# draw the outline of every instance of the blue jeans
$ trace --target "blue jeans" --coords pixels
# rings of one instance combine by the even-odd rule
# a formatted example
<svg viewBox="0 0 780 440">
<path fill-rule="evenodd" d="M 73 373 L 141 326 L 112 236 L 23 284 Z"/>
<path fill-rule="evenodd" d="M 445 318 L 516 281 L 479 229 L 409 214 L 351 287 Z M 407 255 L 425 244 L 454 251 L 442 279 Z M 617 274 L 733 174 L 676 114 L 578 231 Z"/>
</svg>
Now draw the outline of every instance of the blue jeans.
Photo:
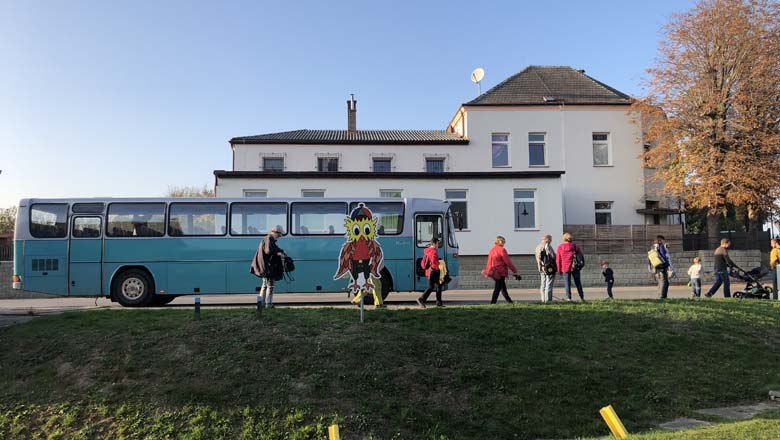
<svg viewBox="0 0 780 440">
<path fill-rule="evenodd" d="M 716 275 L 716 279 L 712 287 L 711 287 L 706 295 L 709 297 L 714 295 L 719 289 L 723 284 L 724 292 L 724 297 L 727 298 L 731 297 L 730 290 L 730 281 L 728 271 L 717 271 L 715 275 Z"/>
<path fill-rule="evenodd" d="M 692 278 L 691 280 L 691 284 L 693 295 L 693 296 L 698 297 L 700 297 L 701 293 L 701 279 L 699 278 Z"/>
<path fill-rule="evenodd" d="M 572 278 L 577 289 L 580 299 L 584 301 L 584 294 L 581 282 L 579 270 L 574 272 L 569 272 L 565 273 L 564 280 L 565 291 L 567 300 L 571 300 L 571 284 Z"/>
</svg>

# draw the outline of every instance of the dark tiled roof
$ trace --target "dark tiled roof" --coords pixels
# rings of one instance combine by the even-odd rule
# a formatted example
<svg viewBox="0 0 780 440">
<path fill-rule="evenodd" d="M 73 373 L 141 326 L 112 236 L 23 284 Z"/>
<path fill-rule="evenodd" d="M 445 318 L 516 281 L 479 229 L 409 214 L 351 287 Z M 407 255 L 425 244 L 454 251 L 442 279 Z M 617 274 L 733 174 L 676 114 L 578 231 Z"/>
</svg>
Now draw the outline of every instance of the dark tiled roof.
<svg viewBox="0 0 780 440">
<path fill-rule="evenodd" d="M 232 138 L 230 144 L 385 144 L 394 144 L 398 145 L 407 144 L 425 144 L 429 145 L 446 144 L 468 144 L 468 140 L 446 131 L 440 130 L 359 130 L 352 132 L 345 130 L 314 130 L 305 129 L 299 130 Z"/>
<path fill-rule="evenodd" d="M 594 104 L 598 105 L 609 104 L 625 105 L 631 103 L 631 97 L 592 78 L 580 71 L 567 66 L 530 66 L 505 80 L 465 105 L 542 105 L 551 103 L 545 101 L 544 97 L 549 96 L 564 104 Z"/>
<path fill-rule="evenodd" d="M 564 174 L 564 171 L 537 170 L 531 171 L 501 171 L 479 172 L 444 172 L 440 173 L 418 172 L 381 172 L 355 171 L 324 172 L 310 171 L 292 171 L 274 172 L 252 171 L 235 171 L 215 170 L 214 174 L 217 178 L 230 179 L 262 178 L 267 179 L 300 179 L 305 178 L 328 179 L 353 179 L 357 178 L 376 179 L 452 179 L 456 178 L 465 179 L 509 179 L 532 178 L 557 178 Z"/>
</svg>

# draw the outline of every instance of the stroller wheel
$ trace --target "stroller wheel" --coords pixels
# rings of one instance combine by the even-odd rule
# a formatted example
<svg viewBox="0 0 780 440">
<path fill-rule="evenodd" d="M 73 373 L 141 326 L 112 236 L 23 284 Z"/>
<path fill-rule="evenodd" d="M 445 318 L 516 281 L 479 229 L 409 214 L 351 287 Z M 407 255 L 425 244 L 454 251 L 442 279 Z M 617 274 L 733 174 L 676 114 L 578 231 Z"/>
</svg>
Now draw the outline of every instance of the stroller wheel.
<svg viewBox="0 0 780 440">
<path fill-rule="evenodd" d="M 736 291 L 738 292 L 734 292 L 733 297 L 736 298 L 740 298 L 740 299 L 745 297 L 745 293 L 740 291 Z"/>
</svg>

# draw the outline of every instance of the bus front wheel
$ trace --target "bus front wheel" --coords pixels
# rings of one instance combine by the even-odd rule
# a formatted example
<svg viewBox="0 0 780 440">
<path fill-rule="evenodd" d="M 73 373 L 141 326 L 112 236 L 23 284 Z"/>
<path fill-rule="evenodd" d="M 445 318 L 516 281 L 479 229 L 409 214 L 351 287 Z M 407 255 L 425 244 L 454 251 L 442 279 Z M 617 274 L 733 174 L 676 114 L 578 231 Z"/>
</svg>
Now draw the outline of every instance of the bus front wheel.
<svg viewBox="0 0 780 440">
<path fill-rule="evenodd" d="M 118 275 L 113 284 L 112 293 L 114 297 L 122 306 L 129 307 L 142 307 L 150 304 L 154 296 L 154 287 L 150 276 L 145 271 L 138 269 L 130 269 Z"/>
</svg>

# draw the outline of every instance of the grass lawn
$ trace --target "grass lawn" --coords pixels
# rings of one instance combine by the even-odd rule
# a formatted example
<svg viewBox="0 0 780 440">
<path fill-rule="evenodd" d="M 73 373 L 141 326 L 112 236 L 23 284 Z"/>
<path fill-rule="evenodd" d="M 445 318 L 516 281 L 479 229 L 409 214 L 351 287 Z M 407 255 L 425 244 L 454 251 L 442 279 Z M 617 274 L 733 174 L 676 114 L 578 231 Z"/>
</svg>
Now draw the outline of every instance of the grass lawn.
<svg viewBox="0 0 780 440">
<path fill-rule="evenodd" d="M 0 330 L 0 438 L 188 438 L 326 439 L 326 425 L 337 419 L 344 439 L 454 439 L 557 438 L 604 435 L 608 432 L 597 411 L 611 403 L 631 433 L 680 416 L 693 416 L 692 409 L 765 400 L 769 389 L 780 389 L 780 303 L 767 301 L 675 300 L 660 302 L 646 300 L 557 304 L 532 304 L 369 311 L 366 324 L 360 326 L 356 309 L 272 309 L 257 321 L 252 310 L 203 309 L 201 321 L 194 321 L 189 310 L 114 310 L 70 313 L 48 317 Z M 737 434 L 754 428 L 780 430 L 780 419 L 768 418 L 708 429 L 734 428 Z M 748 434 L 704 436 L 683 438 L 762 438 Z"/>
</svg>

